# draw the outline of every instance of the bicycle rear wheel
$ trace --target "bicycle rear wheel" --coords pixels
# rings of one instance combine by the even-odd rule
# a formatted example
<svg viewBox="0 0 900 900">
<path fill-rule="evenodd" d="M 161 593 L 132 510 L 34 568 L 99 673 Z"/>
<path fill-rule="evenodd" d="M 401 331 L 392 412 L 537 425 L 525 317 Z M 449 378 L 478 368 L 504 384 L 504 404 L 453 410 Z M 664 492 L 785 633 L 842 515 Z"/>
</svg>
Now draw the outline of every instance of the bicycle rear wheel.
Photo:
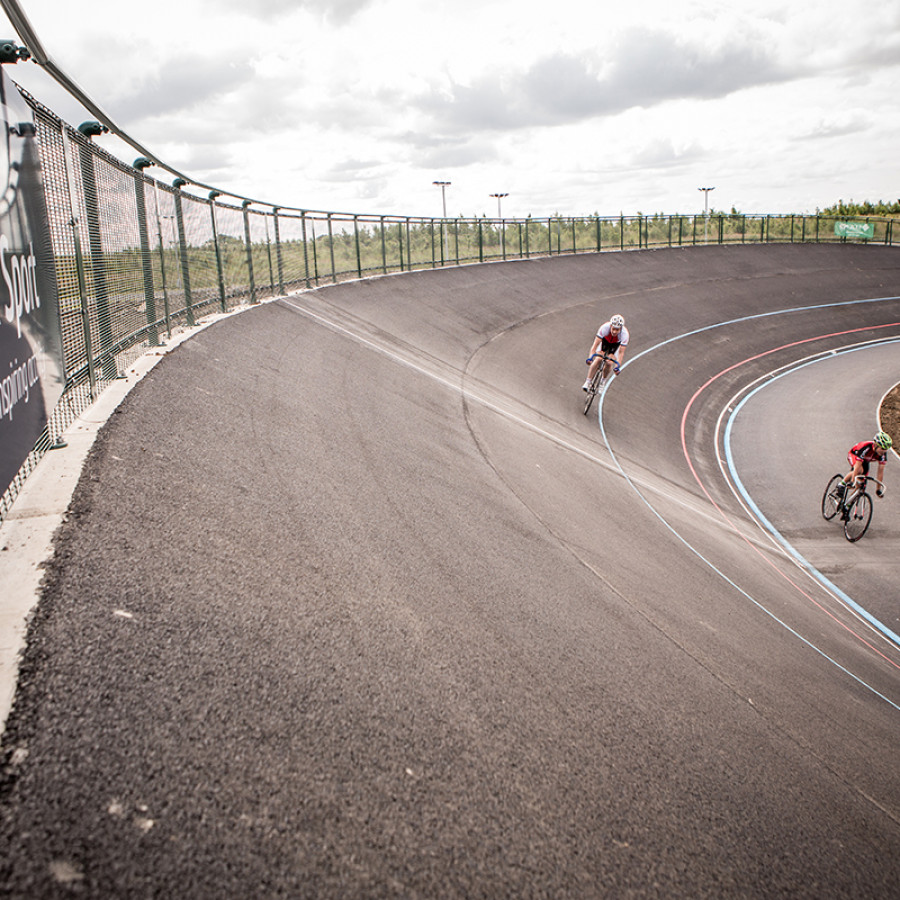
<svg viewBox="0 0 900 900">
<path fill-rule="evenodd" d="M 844 533 L 847 540 L 851 542 L 858 541 L 865 533 L 872 518 L 872 502 L 870 497 L 867 493 L 861 492 L 851 506 L 848 512 L 848 517 L 844 522 Z"/>
<path fill-rule="evenodd" d="M 822 498 L 822 514 L 825 520 L 831 520 L 836 514 L 840 506 L 840 499 L 838 495 L 837 486 L 843 477 L 838 474 L 832 477 L 828 483 Z"/>
</svg>

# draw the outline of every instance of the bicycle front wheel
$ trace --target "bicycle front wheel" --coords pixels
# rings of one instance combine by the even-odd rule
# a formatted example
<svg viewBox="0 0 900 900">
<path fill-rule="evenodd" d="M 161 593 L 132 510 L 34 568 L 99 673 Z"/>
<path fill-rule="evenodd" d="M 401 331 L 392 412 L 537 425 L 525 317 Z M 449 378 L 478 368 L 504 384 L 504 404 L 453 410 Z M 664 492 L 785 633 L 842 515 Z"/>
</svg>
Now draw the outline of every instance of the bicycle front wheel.
<svg viewBox="0 0 900 900">
<path fill-rule="evenodd" d="M 583 412 L 586 416 L 600 387 L 601 379 L 602 367 L 600 368 L 592 380 L 590 388 L 587 393 Z"/>
<path fill-rule="evenodd" d="M 858 541 L 865 533 L 872 518 L 872 500 L 867 493 L 861 492 L 848 510 L 848 517 L 844 522 L 844 533 L 847 540 L 851 542 Z"/>
<path fill-rule="evenodd" d="M 836 514 L 840 506 L 840 499 L 838 493 L 837 486 L 843 477 L 838 474 L 832 477 L 828 483 L 822 498 L 822 514 L 825 520 L 831 520 Z"/>
</svg>

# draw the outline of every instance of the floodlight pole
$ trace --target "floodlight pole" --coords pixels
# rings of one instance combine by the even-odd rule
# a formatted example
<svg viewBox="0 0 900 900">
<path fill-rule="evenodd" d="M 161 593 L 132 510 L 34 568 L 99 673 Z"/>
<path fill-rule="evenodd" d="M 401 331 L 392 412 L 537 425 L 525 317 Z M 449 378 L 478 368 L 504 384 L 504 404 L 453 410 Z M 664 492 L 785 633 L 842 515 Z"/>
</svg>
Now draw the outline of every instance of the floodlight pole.
<svg viewBox="0 0 900 900">
<path fill-rule="evenodd" d="M 447 219 L 446 196 L 446 187 L 452 184 L 448 181 L 434 181 L 433 184 L 441 188 L 442 198 L 443 218 Z"/>
<path fill-rule="evenodd" d="M 704 234 L 704 242 L 708 243 L 708 219 L 709 215 L 708 206 L 708 198 L 709 192 L 715 189 L 715 187 L 701 187 L 697 189 L 704 192 L 705 203 L 704 206 L 705 221 Z"/>
<path fill-rule="evenodd" d="M 501 244 L 501 250 L 503 258 L 505 259 L 505 229 L 502 217 L 501 206 L 502 198 L 509 196 L 508 192 L 500 193 L 491 193 L 490 196 L 497 199 L 498 216 L 497 217 L 499 221 L 498 226 L 500 230 Z"/>
<path fill-rule="evenodd" d="M 447 208 L 446 203 L 446 187 L 451 185 L 451 181 L 433 181 L 433 185 L 441 187 L 442 198 L 443 220 L 441 227 L 443 234 L 443 244 L 444 260 L 445 262 L 449 254 L 448 245 L 448 239 L 446 231 Z"/>
</svg>

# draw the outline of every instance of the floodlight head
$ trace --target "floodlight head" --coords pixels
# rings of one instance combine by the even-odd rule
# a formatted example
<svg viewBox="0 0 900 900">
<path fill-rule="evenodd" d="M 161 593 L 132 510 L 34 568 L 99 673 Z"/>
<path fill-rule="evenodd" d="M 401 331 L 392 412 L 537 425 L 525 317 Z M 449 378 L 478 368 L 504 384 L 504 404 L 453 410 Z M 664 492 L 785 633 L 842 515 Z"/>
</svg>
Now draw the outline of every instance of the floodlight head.
<svg viewBox="0 0 900 900">
<path fill-rule="evenodd" d="M 154 165 L 153 162 L 145 157 L 139 157 L 134 160 L 133 165 L 134 169 L 142 170 L 151 166 Z"/>
<path fill-rule="evenodd" d="M 0 39 L 0 64 L 15 64 L 21 59 L 25 60 L 30 59 L 31 55 L 27 48 L 18 45 L 12 40 L 4 40 Z"/>
<path fill-rule="evenodd" d="M 77 129 L 80 133 L 87 137 L 93 137 L 107 132 L 109 130 L 99 122 L 94 120 L 89 120 L 80 124 Z"/>
</svg>

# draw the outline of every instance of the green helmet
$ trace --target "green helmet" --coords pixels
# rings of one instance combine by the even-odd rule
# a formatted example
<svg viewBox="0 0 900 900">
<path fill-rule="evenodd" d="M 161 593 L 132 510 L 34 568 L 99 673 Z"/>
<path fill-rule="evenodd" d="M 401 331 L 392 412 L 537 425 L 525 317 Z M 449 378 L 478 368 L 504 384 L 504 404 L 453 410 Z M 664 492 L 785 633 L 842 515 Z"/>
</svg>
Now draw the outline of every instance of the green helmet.
<svg viewBox="0 0 900 900">
<path fill-rule="evenodd" d="M 892 439 L 888 434 L 880 430 L 874 437 L 873 441 L 875 445 L 882 449 L 887 450 L 892 447 Z"/>
</svg>

